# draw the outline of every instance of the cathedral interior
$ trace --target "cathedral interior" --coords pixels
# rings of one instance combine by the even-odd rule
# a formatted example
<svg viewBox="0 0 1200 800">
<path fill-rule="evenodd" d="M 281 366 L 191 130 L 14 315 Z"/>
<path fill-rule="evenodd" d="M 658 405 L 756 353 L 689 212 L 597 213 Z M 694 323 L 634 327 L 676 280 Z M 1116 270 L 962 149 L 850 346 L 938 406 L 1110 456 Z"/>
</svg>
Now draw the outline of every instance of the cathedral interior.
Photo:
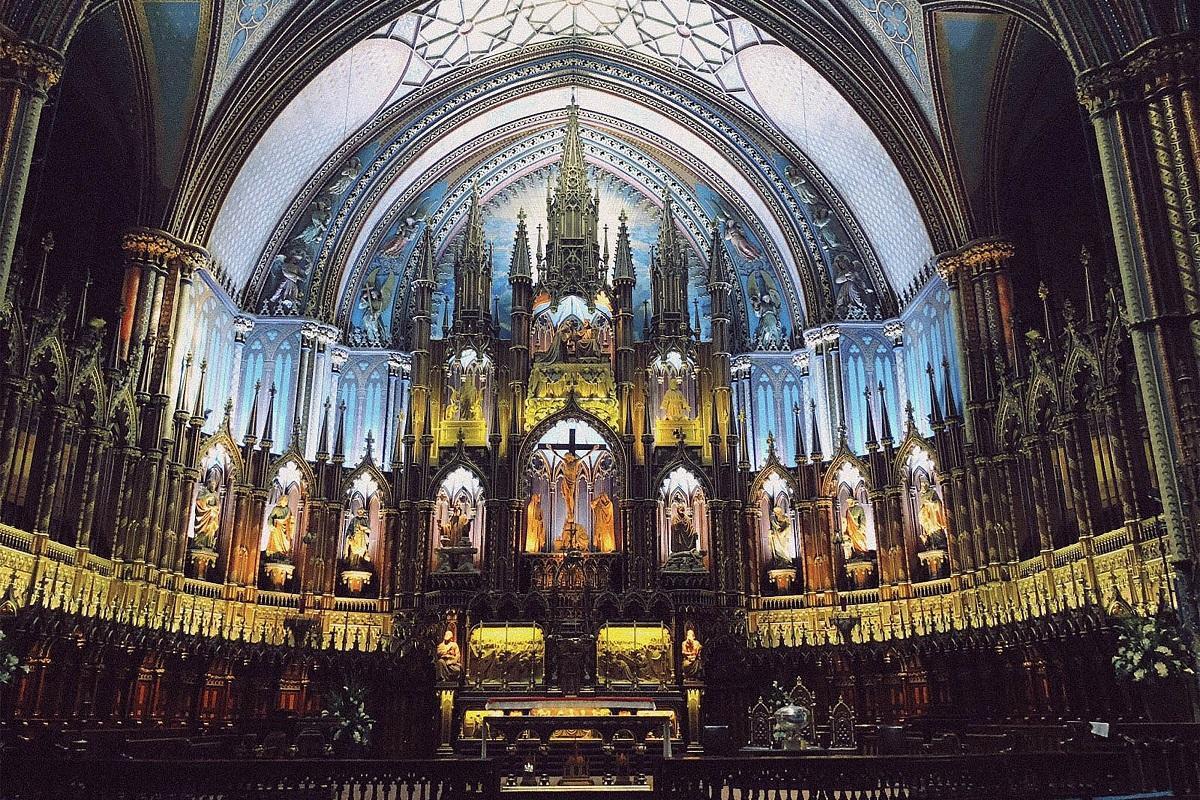
<svg viewBox="0 0 1200 800">
<path fill-rule="evenodd" d="M 0 0 L 0 797 L 496 798 L 554 792 L 682 797 L 1200 797 L 1197 549 L 1200 544 L 1200 4 L 1186 0 Z"/>
</svg>

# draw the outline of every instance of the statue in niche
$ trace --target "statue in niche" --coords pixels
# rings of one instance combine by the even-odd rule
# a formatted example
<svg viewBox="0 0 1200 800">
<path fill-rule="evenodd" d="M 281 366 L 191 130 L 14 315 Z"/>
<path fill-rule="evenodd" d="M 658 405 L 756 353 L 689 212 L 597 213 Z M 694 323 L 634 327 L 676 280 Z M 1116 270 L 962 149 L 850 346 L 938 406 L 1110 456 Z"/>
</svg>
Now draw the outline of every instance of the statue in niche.
<svg viewBox="0 0 1200 800">
<path fill-rule="evenodd" d="M 348 523 L 346 531 L 346 542 L 343 557 L 348 568 L 354 570 L 361 570 L 369 568 L 370 527 L 368 523 L 367 512 L 365 508 L 358 508 Z"/>
<path fill-rule="evenodd" d="M 755 340 L 756 345 L 763 349 L 779 349 L 785 344 L 786 336 L 780 317 L 782 302 L 773 280 L 762 270 L 757 270 L 750 275 L 748 286 L 751 306 L 758 318 Z"/>
<path fill-rule="evenodd" d="M 833 273 L 835 312 L 839 317 L 873 315 L 877 307 L 875 291 L 862 277 L 863 265 L 859 261 L 842 252 L 833 259 Z"/>
<path fill-rule="evenodd" d="M 563 529 L 563 535 L 560 541 L 563 549 L 579 549 L 576 530 L 577 489 L 586 458 L 602 448 L 597 444 L 582 456 L 569 452 L 563 455 L 559 468 L 560 473 L 559 486 L 565 504 L 566 516 Z"/>
<path fill-rule="evenodd" d="M 447 509 L 446 519 L 442 524 L 441 537 L 448 546 L 456 547 L 469 546 L 471 542 L 470 534 L 471 530 L 472 516 L 464 501 L 460 499 Z"/>
<path fill-rule="evenodd" d="M 268 559 L 275 560 L 285 560 L 291 558 L 295 520 L 290 508 L 289 498 L 287 494 L 283 492 L 278 499 L 268 517 L 268 535 L 265 554 Z"/>
<path fill-rule="evenodd" d="M 593 515 L 593 532 L 595 547 L 599 552 L 610 553 L 616 551 L 614 508 L 612 501 L 607 493 L 600 493 L 590 504 Z"/>
<path fill-rule="evenodd" d="M 215 474 L 211 474 L 200 487 L 195 504 L 194 536 L 193 545 L 195 549 L 210 550 L 215 550 L 220 524 L 221 511 L 218 479 Z"/>
<path fill-rule="evenodd" d="M 670 528 L 671 554 L 696 552 L 698 548 L 698 534 L 693 525 L 687 507 L 681 502 L 676 502 L 672 510 Z"/>
<path fill-rule="evenodd" d="M 795 541 L 792 524 L 789 516 L 781 505 L 775 505 L 771 512 L 769 541 L 771 552 L 771 566 L 775 568 L 785 568 L 792 567 L 796 558 Z"/>
<path fill-rule="evenodd" d="M 479 419 L 481 412 L 479 405 L 479 394 L 474 375 L 468 374 L 463 376 L 460 385 L 452 390 L 451 397 L 446 409 L 446 419 L 466 421 Z"/>
<path fill-rule="evenodd" d="M 569 318 L 561 323 L 555 332 L 554 340 L 546 355 L 544 360 L 550 363 L 562 362 L 568 363 L 596 361 L 601 359 L 598 328 L 589 320 L 579 321 L 573 318 Z"/>
<path fill-rule="evenodd" d="M 686 397 L 681 390 L 682 379 L 678 377 L 669 377 L 668 386 L 662 397 L 660 404 L 660 410 L 665 420 L 670 421 L 679 421 L 691 419 L 691 407 Z"/>
<path fill-rule="evenodd" d="M 861 560 L 869 557 L 868 526 L 866 511 L 856 497 L 850 496 L 847 501 L 847 506 L 843 517 L 844 549 L 846 560 Z"/>
<path fill-rule="evenodd" d="M 931 484 L 925 483 L 920 490 L 919 497 L 918 525 L 920 529 L 919 536 L 922 547 L 928 550 L 945 550 L 947 546 L 948 513 L 939 497 Z"/>
<path fill-rule="evenodd" d="M 726 218 L 724 226 L 724 238 L 746 262 L 752 262 L 757 260 L 761 257 L 761 253 L 749 240 L 736 219 Z"/>
<path fill-rule="evenodd" d="M 537 553 L 542 551 L 546 542 L 546 536 L 541 494 L 534 492 L 527 506 L 527 524 L 525 546 L 526 552 Z"/>
<path fill-rule="evenodd" d="M 461 650 L 455 639 L 454 631 L 448 628 L 444 633 L 442 641 L 437 645 L 435 666 L 438 682 L 457 682 L 461 676 L 462 670 Z"/>
<path fill-rule="evenodd" d="M 689 627 L 686 631 L 685 637 L 681 645 L 681 669 L 685 678 L 696 678 L 699 674 L 701 666 L 701 654 L 703 647 L 702 643 L 697 639 L 693 628 Z"/>
</svg>

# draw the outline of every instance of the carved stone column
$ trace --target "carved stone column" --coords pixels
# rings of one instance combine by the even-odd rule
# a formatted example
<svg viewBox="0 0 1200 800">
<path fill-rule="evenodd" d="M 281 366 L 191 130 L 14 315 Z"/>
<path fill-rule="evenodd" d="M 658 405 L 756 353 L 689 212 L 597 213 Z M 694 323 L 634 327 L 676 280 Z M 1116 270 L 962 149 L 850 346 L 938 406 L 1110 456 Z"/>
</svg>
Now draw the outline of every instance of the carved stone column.
<svg viewBox="0 0 1200 800">
<path fill-rule="evenodd" d="M 1200 137 L 1200 38 L 1194 30 L 1148 40 L 1117 61 L 1082 72 L 1077 80 L 1078 98 L 1092 119 L 1108 198 L 1127 317 L 1150 436 L 1151 450 L 1174 561 L 1191 560 L 1195 554 L 1194 526 L 1185 521 L 1185 485 L 1195 497 L 1200 458 L 1200 429 L 1183 423 L 1193 411 L 1193 395 L 1200 387 L 1200 225 Z"/>
<path fill-rule="evenodd" d="M 57 52 L 30 42 L 17 40 L 0 27 L 0 309 L 8 310 L 7 295 L 16 240 L 40 117 L 49 91 L 57 84 L 61 76 L 64 59 Z"/>
</svg>

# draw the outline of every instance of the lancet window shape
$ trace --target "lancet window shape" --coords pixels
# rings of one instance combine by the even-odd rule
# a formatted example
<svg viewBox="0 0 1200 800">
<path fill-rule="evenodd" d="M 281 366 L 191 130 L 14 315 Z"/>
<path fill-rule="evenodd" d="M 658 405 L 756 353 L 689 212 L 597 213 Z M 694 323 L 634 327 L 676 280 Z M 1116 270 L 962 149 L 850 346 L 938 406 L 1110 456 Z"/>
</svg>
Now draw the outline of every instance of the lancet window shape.
<svg viewBox="0 0 1200 800">
<path fill-rule="evenodd" d="M 479 570 L 478 559 L 485 522 L 484 489 L 478 476 L 470 469 L 460 466 L 453 469 L 439 484 L 434 500 L 432 515 L 433 569 L 434 573 L 475 573 Z"/>
<path fill-rule="evenodd" d="M 661 483 L 659 491 L 659 511 L 660 551 L 665 571 L 680 572 L 703 572 L 708 567 L 709 540 L 708 499 L 702 483 L 691 470 L 682 465 L 671 470 Z"/>
<path fill-rule="evenodd" d="M 836 494 L 834 506 L 837 550 L 842 560 L 848 589 L 865 589 L 877 583 L 877 545 L 874 512 L 868 493 L 868 487 L 859 467 L 848 459 L 842 463 L 836 474 Z"/>
<path fill-rule="evenodd" d="M 304 474 L 298 463 L 289 459 L 278 470 L 272 482 L 266 506 L 260 544 L 260 551 L 263 576 L 270 589 L 282 590 L 292 585 L 297 562 L 297 549 L 304 530 L 305 508 L 305 491 Z"/>
<path fill-rule="evenodd" d="M 347 498 L 338 550 L 338 562 L 340 569 L 340 579 L 339 589 L 356 596 L 378 593 L 379 566 L 382 562 L 380 544 L 382 531 L 381 508 L 381 494 L 378 482 L 369 471 L 364 470 L 355 477 L 347 491 Z"/>
<path fill-rule="evenodd" d="M 763 571 L 764 591 L 775 594 L 795 594 L 802 588 L 797 584 L 797 563 L 800 557 L 801 543 L 795 511 L 795 498 L 792 485 L 776 468 L 772 468 L 763 481 L 756 498 L 758 517 L 760 555 Z"/>
</svg>

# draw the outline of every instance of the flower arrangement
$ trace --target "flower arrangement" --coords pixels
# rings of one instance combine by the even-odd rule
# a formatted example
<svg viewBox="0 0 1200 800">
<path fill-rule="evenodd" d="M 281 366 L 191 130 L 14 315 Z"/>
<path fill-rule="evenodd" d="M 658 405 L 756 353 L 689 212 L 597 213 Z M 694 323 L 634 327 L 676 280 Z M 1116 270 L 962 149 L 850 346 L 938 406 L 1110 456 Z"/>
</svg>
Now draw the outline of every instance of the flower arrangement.
<svg viewBox="0 0 1200 800">
<path fill-rule="evenodd" d="M 375 720 L 367 713 L 366 702 L 366 688 L 358 683 L 349 682 L 329 694 L 326 709 L 322 711 L 322 716 L 334 720 L 336 724 L 333 734 L 334 743 L 352 750 L 361 750 L 367 748 Z"/>
<path fill-rule="evenodd" d="M 16 675 L 19 672 L 27 673 L 29 669 L 28 665 L 21 664 L 19 659 L 7 649 L 3 642 L 5 638 L 3 632 L 0 632 L 0 686 L 7 685 Z"/>
<path fill-rule="evenodd" d="M 1154 683 L 1181 676 L 1194 674 L 1194 656 L 1177 625 L 1171 620 L 1162 615 L 1147 617 L 1133 615 L 1119 620 L 1117 651 L 1112 660 L 1117 677 L 1137 683 Z"/>
</svg>

